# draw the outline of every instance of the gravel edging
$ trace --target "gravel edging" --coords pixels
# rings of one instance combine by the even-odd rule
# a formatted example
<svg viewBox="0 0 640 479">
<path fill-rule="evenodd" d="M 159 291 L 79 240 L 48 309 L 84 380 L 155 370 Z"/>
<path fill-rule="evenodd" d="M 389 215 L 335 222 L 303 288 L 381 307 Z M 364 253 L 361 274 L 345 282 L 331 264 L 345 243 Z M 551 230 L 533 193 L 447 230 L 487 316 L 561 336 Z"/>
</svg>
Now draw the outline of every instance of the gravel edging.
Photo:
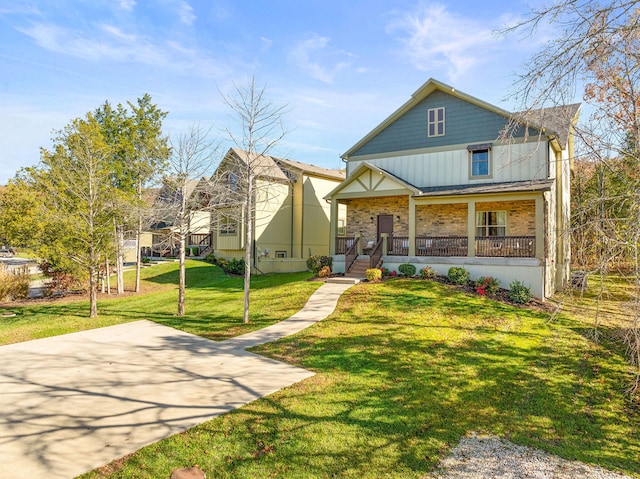
<svg viewBox="0 0 640 479">
<path fill-rule="evenodd" d="M 448 457 L 442 460 L 436 472 L 423 478 L 424 479 L 553 479 L 632 479 L 631 477 L 620 473 L 609 471 L 601 467 L 588 465 L 577 461 L 570 461 L 554 456 L 531 447 L 519 446 L 497 437 L 472 433 L 461 439 L 460 443 L 453 449 Z"/>
</svg>

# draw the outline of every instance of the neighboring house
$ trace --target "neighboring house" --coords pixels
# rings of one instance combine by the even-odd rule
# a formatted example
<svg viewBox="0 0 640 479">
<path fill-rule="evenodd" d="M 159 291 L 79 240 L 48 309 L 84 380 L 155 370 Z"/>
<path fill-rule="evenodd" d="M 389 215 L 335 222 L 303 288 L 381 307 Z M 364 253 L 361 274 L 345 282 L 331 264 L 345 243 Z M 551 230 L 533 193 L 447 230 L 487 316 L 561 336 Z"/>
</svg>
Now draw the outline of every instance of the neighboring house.
<svg viewBox="0 0 640 479">
<path fill-rule="evenodd" d="M 153 202 L 153 209 L 157 217 L 148 230 L 144 233 L 141 241 L 142 255 L 149 257 L 174 257 L 178 255 L 179 238 L 178 234 L 179 230 L 175 222 L 177 206 L 181 198 L 181 192 L 176 190 L 171 184 L 165 181 Z M 205 255 L 213 249 L 211 243 L 212 237 L 210 227 L 210 216 L 209 211 L 190 208 L 194 210 L 189 214 L 187 244 L 187 255 Z M 207 180 L 203 178 L 199 180 L 187 180 L 186 187 L 186 194 L 190 203 L 198 203 L 203 192 L 207 186 Z"/>
<path fill-rule="evenodd" d="M 323 198 L 346 178 L 343 171 L 327 169 L 286 159 L 261 154 L 252 160 L 255 175 L 254 184 L 256 203 L 256 212 L 253 221 L 253 268 L 258 272 L 306 271 L 306 259 L 313 254 L 329 255 L 330 205 Z M 214 255 L 228 259 L 244 257 L 245 241 L 242 205 L 243 198 L 242 183 L 246 169 L 247 153 L 237 148 L 233 148 L 228 151 L 210 181 L 218 195 L 216 212 L 212 214 L 211 222 L 213 234 Z M 336 214 L 336 221 L 345 220 L 346 209 L 342 208 Z"/>
<path fill-rule="evenodd" d="M 505 288 L 514 280 L 524 281 L 539 298 L 551 295 L 568 281 L 570 259 L 570 172 L 573 156 L 573 126 L 577 120 L 579 104 L 539 110 L 528 115 L 510 113 L 431 78 L 401 107 L 341 156 L 347 167 L 347 178 L 325 197 L 331 201 L 331 253 L 334 257 L 334 271 L 348 273 L 354 269 L 382 265 L 395 271 L 401 263 L 412 263 L 419 269 L 429 264 L 444 276 L 452 266 L 464 266 L 474 278 L 488 275 L 498 278 Z M 347 207 L 346 231 L 339 233 L 339 207 Z M 510 135 L 502 135 L 508 125 L 516 125 Z"/>
</svg>

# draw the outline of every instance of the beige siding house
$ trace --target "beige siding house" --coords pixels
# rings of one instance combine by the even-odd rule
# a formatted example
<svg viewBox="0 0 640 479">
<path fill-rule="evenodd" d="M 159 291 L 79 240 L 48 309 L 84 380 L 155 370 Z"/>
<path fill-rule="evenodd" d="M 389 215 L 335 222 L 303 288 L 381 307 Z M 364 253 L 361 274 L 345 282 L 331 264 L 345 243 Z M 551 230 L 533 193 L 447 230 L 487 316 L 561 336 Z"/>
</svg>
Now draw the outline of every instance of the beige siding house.
<svg viewBox="0 0 640 479">
<path fill-rule="evenodd" d="M 459 91 L 432 78 L 412 95 L 411 99 L 342 155 L 347 167 L 347 178 L 325 197 L 331 201 L 331 248 L 335 271 L 348 273 L 357 263 L 368 262 L 369 266 L 383 265 L 393 270 L 403 263 L 412 263 L 419 269 L 429 264 L 443 275 L 452 266 L 463 266 L 471 272 L 472 278 L 488 275 L 496 277 L 506 286 L 514 280 L 524 281 L 536 296 L 544 298 L 562 287 L 569 275 L 570 247 L 568 230 L 570 223 L 570 171 L 573 155 L 573 126 L 577 120 L 579 104 L 536 111 L 527 115 L 510 113 Z M 346 226 L 342 232 L 339 210 L 347 208 Z M 503 134 L 510 125 L 510 135 Z"/>
<path fill-rule="evenodd" d="M 306 271 L 306 259 L 312 255 L 328 255 L 330 242 L 330 205 L 324 198 L 346 177 L 343 171 L 326 169 L 295 161 L 263 155 L 259 160 L 259 171 L 254 181 L 256 200 L 256 213 L 253 222 L 254 238 L 253 253 L 255 270 L 261 272 Z M 211 180 L 218 190 L 227 189 L 217 203 L 229 202 L 228 210 L 223 206 L 217 208 L 211 219 L 215 255 L 229 259 L 244 257 L 244 245 L 243 214 L 237 200 L 228 201 L 227 197 L 233 197 L 241 180 L 247 154 L 241 150 L 232 147 L 227 153 Z M 340 207 L 336 213 L 336 221 L 346 221 L 346 207 Z"/>
</svg>

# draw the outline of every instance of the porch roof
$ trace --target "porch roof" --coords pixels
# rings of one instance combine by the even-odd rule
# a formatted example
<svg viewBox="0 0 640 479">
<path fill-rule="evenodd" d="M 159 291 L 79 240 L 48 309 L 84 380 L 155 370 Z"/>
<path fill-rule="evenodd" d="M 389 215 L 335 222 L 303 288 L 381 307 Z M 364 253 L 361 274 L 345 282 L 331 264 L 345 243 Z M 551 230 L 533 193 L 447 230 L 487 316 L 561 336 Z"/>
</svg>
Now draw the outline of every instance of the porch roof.
<svg viewBox="0 0 640 479">
<path fill-rule="evenodd" d="M 423 187 L 419 188 L 421 192 L 417 197 L 423 197 L 463 195 L 486 194 L 523 192 L 548 191 L 552 187 L 554 180 L 528 180 L 524 181 L 493 183 L 487 183 L 479 185 L 455 185 L 431 187 Z"/>
</svg>

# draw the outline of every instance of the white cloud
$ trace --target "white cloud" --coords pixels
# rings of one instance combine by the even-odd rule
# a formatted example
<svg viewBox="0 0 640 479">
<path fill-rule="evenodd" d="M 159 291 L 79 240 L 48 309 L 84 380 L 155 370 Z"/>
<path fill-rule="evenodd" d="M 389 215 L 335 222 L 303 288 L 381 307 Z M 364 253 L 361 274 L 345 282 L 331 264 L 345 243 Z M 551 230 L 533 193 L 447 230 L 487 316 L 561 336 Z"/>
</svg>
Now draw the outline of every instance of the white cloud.
<svg viewBox="0 0 640 479">
<path fill-rule="evenodd" d="M 333 51 L 329 48 L 330 38 L 314 34 L 309 38 L 301 42 L 293 48 L 290 55 L 294 63 L 301 69 L 305 71 L 312 77 L 325 83 L 332 83 L 339 72 L 350 67 L 350 63 L 343 61 L 336 61 L 335 57 L 352 56 L 345 52 Z M 328 64 L 328 66 L 321 65 L 321 60 Z"/>
<path fill-rule="evenodd" d="M 197 17 L 194 13 L 194 8 L 185 1 L 180 1 L 177 6 L 178 10 L 178 15 L 181 23 L 190 26 L 193 24 Z"/>
<path fill-rule="evenodd" d="M 471 70 L 474 66 L 487 57 L 489 52 L 498 45 L 499 40 L 494 34 L 491 26 L 484 21 L 458 16 L 449 12 L 445 6 L 435 3 L 430 4 L 421 4 L 413 11 L 402 14 L 387 26 L 387 33 L 396 34 L 403 47 L 402 54 L 409 58 L 415 67 L 421 71 L 445 69 L 450 80 L 455 80 Z"/>
<path fill-rule="evenodd" d="M 119 0 L 118 3 L 119 8 L 126 11 L 132 11 L 136 4 L 136 0 Z"/>
</svg>

